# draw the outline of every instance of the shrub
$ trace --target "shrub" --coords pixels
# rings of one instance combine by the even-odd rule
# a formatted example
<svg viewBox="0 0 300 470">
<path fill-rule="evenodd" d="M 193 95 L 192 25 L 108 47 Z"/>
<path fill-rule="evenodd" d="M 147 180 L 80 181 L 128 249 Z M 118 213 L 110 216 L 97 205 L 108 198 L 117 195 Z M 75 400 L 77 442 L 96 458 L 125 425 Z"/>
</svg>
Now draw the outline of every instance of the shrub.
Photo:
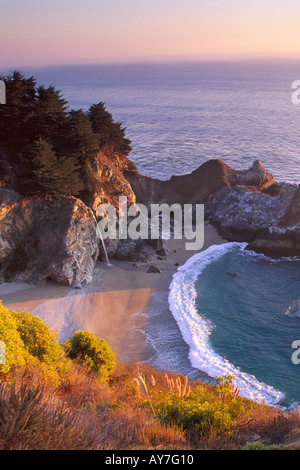
<svg viewBox="0 0 300 470">
<path fill-rule="evenodd" d="M 13 313 L 2 305 L 0 300 L 0 340 L 4 342 L 5 348 L 5 364 L 0 364 L 0 372 L 4 373 L 8 373 L 13 365 L 24 365 L 27 354 L 22 340 L 19 332 L 17 328 L 17 321 Z"/>
<path fill-rule="evenodd" d="M 64 350 L 57 341 L 55 334 L 41 319 L 28 312 L 17 313 L 6 308 L 0 302 L 0 339 L 5 345 L 5 364 L 0 364 L 0 373 L 5 374 L 11 371 L 13 367 L 23 366 L 35 368 L 49 381 L 54 385 L 58 385 L 59 381 L 59 374 L 68 370 L 70 360 L 65 357 Z"/>
<path fill-rule="evenodd" d="M 86 331 L 77 331 L 66 343 L 67 354 L 72 359 L 78 358 L 82 362 L 91 368 L 96 373 L 97 377 L 104 381 L 108 379 L 109 375 L 114 371 L 116 364 L 116 357 L 110 347 L 105 340 L 101 340 L 91 333 Z"/>
<path fill-rule="evenodd" d="M 239 418 L 244 417 L 249 413 L 252 408 L 251 402 L 237 396 L 232 386 L 231 379 L 227 377 L 222 380 L 218 377 L 218 384 L 211 388 L 200 385 L 194 386 L 188 396 L 182 396 L 172 390 L 166 393 L 161 393 L 153 397 L 152 404 L 155 412 L 164 423 L 168 424 L 172 423 L 182 428 L 198 438 L 206 436 L 211 432 L 221 434 L 230 430 L 236 423 Z"/>
<path fill-rule="evenodd" d="M 17 322 L 17 329 L 23 342 L 25 347 L 29 354 L 35 357 L 40 361 L 45 363 L 50 366 L 57 366 L 57 365 L 64 355 L 64 351 L 58 342 L 55 333 L 38 317 L 28 312 L 16 313 L 15 311 L 14 316 Z"/>
</svg>

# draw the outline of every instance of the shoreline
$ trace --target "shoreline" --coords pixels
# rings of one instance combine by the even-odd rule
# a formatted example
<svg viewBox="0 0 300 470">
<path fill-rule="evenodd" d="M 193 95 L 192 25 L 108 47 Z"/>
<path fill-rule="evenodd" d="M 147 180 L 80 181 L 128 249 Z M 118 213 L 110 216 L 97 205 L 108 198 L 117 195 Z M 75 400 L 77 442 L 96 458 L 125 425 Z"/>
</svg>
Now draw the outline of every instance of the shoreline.
<svg viewBox="0 0 300 470">
<path fill-rule="evenodd" d="M 4 306 L 17 311 L 28 311 L 40 317 L 49 327 L 55 331 L 60 342 L 66 341 L 75 331 L 82 329 L 89 331 L 107 342 L 117 356 L 117 361 L 122 363 L 137 362 L 143 362 L 149 360 L 153 354 L 153 350 L 146 337 L 143 330 L 147 322 L 147 309 L 153 295 L 160 291 L 168 292 L 173 276 L 177 269 L 176 264 L 183 265 L 190 257 L 214 244 L 227 243 L 218 235 L 217 230 L 205 223 L 204 247 L 200 250 L 194 251 L 185 250 L 185 239 L 179 240 L 172 239 L 166 242 L 167 259 L 150 261 L 146 263 L 112 260 L 112 266 L 108 266 L 101 262 L 97 262 L 91 284 L 80 290 L 50 282 L 40 286 L 12 283 L 4 283 L 0 285 L 0 298 Z M 162 273 L 147 273 L 149 265 L 156 265 Z"/>
</svg>

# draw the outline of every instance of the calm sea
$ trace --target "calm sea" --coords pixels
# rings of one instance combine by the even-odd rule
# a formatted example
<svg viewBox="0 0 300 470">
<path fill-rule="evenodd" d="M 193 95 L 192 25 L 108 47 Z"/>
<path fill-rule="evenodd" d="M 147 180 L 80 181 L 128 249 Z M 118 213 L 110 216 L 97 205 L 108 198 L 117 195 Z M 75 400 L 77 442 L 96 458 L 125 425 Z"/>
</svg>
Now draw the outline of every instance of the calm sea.
<svg viewBox="0 0 300 470">
<path fill-rule="evenodd" d="M 253 63 L 229 63 L 141 64 L 56 67 L 22 71 L 34 75 L 40 84 L 52 84 L 62 91 L 71 108 L 87 110 L 91 104 L 103 101 L 115 120 L 124 124 L 133 147 L 131 157 L 142 174 L 163 179 L 190 172 L 209 159 L 219 158 L 235 169 L 247 169 L 257 158 L 280 181 L 300 183 L 300 106 L 292 103 L 292 83 L 300 78 L 300 63 Z M 287 404 L 300 403 L 300 366 L 292 362 L 292 342 L 300 339 L 300 261 L 295 259 L 272 260 L 244 250 L 244 244 L 228 244 L 213 247 L 191 258 L 174 276 L 169 295 L 163 292 L 154 296 L 150 308 L 146 334 L 156 352 L 151 361 L 157 367 L 176 371 L 195 377 L 204 373 L 210 376 L 233 374 L 242 394 L 256 400 L 274 404 L 284 400 Z M 225 272 L 234 272 L 236 277 L 228 276 Z"/>
<path fill-rule="evenodd" d="M 117 122 L 122 122 L 127 129 L 127 136 L 132 140 L 133 150 L 131 158 L 145 175 L 167 179 L 172 176 L 190 172 L 209 159 L 219 158 L 236 169 L 247 169 L 257 158 L 279 181 L 300 182 L 299 154 L 300 150 L 300 106 L 292 103 L 292 83 L 300 78 L 300 62 L 288 63 L 169 63 L 51 67 L 42 69 L 23 69 L 23 73 L 34 75 L 40 84 L 52 84 L 62 91 L 71 108 L 87 110 L 91 104 L 103 101 Z"/>
</svg>

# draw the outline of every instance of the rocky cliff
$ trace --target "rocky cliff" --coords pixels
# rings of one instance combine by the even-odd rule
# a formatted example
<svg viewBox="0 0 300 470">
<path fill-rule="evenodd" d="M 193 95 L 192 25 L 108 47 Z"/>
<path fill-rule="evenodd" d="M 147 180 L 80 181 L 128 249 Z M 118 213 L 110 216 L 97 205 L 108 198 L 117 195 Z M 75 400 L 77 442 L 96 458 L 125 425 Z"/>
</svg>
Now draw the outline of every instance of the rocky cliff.
<svg viewBox="0 0 300 470">
<path fill-rule="evenodd" d="M 51 280 L 58 283 L 75 286 L 83 286 L 91 281 L 94 266 L 99 254 L 95 224 L 87 210 L 86 206 L 79 199 L 62 197 L 52 200 L 48 200 L 44 198 L 22 198 L 16 192 L 0 189 L 0 263 L 2 280 L 20 282 L 40 283 L 46 280 Z"/>
<path fill-rule="evenodd" d="M 248 248 L 273 257 L 290 256 L 300 256 L 300 186 L 284 183 L 277 183 L 272 175 L 264 169 L 260 161 L 255 161 L 249 169 L 241 171 L 234 170 L 220 160 L 209 160 L 189 175 L 175 176 L 165 181 L 134 174 L 128 174 L 128 178 L 139 202 L 143 203 L 148 206 L 152 203 L 203 203 L 205 207 L 205 218 L 216 227 L 221 236 L 230 241 L 249 242 Z"/>
<path fill-rule="evenodd" d="M 134 172 L 126 172 L 124 173 L 130 183 L 138 202 L 148 206 L 154 203 L 160 204 L 165 203 L 195 204 L 206 203 L 211 194 L 224 187 L 247 186 L 259 191 L 275 183 L 275 179 L 270 173 L 266 171 L 257 160 L 250 169 L 242 171 L 238 171 L 231 168 L 220 160 L 214 159 L 206 162 L 190 174 L 179 176 L 173 176 L 168 181 L 163 181 L 138 174 Z"/>
<path fill-rule="evenodd" d="M 209 199 L 206 206 L 206 217 L 218 230 L 223 237 L 230 241 L 244 241 L 249 243 L 248 248 L 272 257 L 291 256 L 300 256 L 300 213 L 299 209 L 300 193 L 299 186 L 282 183 L 276 183 L 266 190 L 259 192 L 249 188 L 239 187 L 229 189 L 223 188 L 212 195 Z"/>
<path fill-rule="evenodd" d="M 131 162 L 127 157 L 115 154 L 113 158 L 106 156 L 103 152 L 99 152 L 95 158 L 91 161 L 89 170 L 92 176 L 89 189 L 79 196 L 84 201 L 86 205 L 92 208 L 95 213 L 99 204 L 108 203 L 118 207 L 119 195 L 127 196 L 128 206 L 136 202 L 136 196 L 128 180 L 124 175 L 124 171 L 130 174 L 135 174 L 135 171 L 128 171 L 128 167 L 130 167 Z"/>
<path fill-rule="evenodd" d="M 206 219 L 214 226 L 224 238 L 230 241 L 247 241 L 249 248 L 275 257 L 282 256 L 300 256 L 300 186 L 276 182 L 271 174 L 266 171 L 257 160 L 249 170 L 237 171 L 218 160 L 208 161 L 189 175 L 177 176 L 167 181 L 162 181 L 144 176 L 128 170 L 127 162 L 117 158 L 114 164 L 108 161 L 105 156 L 99 154 L 93 165 L 95 182 L 101 182 L 100 190 L 97 184 L 79 198 L 62 196 L 50 199 L 46 197 L 23 197 L 11 189 L 0 188 L 0 273 L 2 281 L 10 281 L 40 283 L 49 280 L 72 286 L 83 286 L 90 282 L 97 259 L 105 260 L 101 242 L 97 238 L 96 225 L 89 208 L 95 210 L 99 203 L 108 202 L 117 206 L 119 195 L 126 195 L 129 203 L 139 202 L 148 206 L 153 203 L 193 203 L 204 203 Z M 148 261 L 165 254 L 163 240 L 117 240 L 106 240 L 106 245 L 110 258 L 114 258 L 135 261 Z"/>
</svg>

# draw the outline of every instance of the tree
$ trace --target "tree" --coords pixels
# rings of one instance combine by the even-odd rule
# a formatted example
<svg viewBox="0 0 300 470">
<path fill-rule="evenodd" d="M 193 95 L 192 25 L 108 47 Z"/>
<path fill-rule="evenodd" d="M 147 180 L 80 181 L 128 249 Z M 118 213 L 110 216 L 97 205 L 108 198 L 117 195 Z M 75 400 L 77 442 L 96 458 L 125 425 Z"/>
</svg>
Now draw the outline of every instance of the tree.
<svg viewBox="0 0 300 470">
<path fill-rule="evenodd" d="M 80 166 L 83 166 L 87 159 L 95 155 L 99 150 L 99 146 L 97 138 L 92 129 L 91 123 L 85 113 L 81 110 L 71 110 L 67 117 L 66 128 L 66 135 L 63 146 L 67 152 L 75 156 Z"/>
<path fill-rule="evenodd" d="M 83 188 L 83 184 L 80 178 L 78 169 L 76 166 L 76 162 L 73 158 L 60 156 L 59 158 L 53 149 L 52 145 L 41 138 L 34 142 L 30 148 L 29 152 L 30 168 L 30 172 L 27 177 L 23 181 L 23 192 L 26 192 L 26 187 L 29 188 L 29 192 L 37 193 L 55 195 L 77 195 Z"/>
<path fill-rule="evenodd" d="M 120 123 L 115 123 L 111 114 L 107 111 L 103 102 L 92 105 L 89 109 L 87 113 L 91 123 L 93 132 L 97 134 L 100 147 L 103 148 L 105 153 L 109 152 L 111 155 L 115 153 L 127 156 L 131 150 L 131 143 L 129 139 L 125 138 L 125 128 L 122 128 Z"/>
<path fill-rule="evenodd" d="M 66 124 L 66 137 L 60 147 L 61 151 L 70 158 L 74 160 L 79 172 L 83 187 L 82 189 L 90 190 L 90 188 L 101 187 L 101 182 L 95 179 L 92 168 L 92 161 L 100 150 L 97 137 L 93 132 L 91 123 L 86 114 L 81 110 L 71 110 L 68 116 Z"/>
<path fill-rule="evenodd" d="M 35 111 L 36 85 L 36 80 L 32 77 L 26 79 L 20 72 L 14 71 L 12 74 L 5 77 L 0 77 L 6 84 L 6 104 L 0 107 L 0 144 L 3 144 L 11 150 L 18 150 L 31 141 L 34 131 L 33 119 Z"/>
<path fill-rule="evenodd" d="M 116 154 L 126 157 L 131 149 L 130 142 L 125 136 L 125 130 L 120 123 L 115 123 L 110 113 L 106 110 L 103 102 L 91 106 L 88 112 L 84 113 L 81 109 L 67 112 L 68 104 L 54 86 L 37 86 L 34 77 L 25 78 L 20 72 L 16 71 L 6 77 L 0 77 L 6 82 L 7 104 L 0 107 L 0 174 L 11 186 L 22 194 L 80 195 L 83 197 L 85 191 L 97 191 L 102 189 L 102 183 L 95 174 L 94 167 L 95 158 L 100 148 L 107 157 L 112 157 Z"/>
<path fill-rule="evenodd" d="M 46 88 L 43 86 L 38 86 L 35 107 L 34 125 L 36 133 L 36 138 L 41 137 L 46 140 L 50 140 L 54 145 L 61 139 L 64 134 L 65 126 L 67 118 L 66 113 L 68 103 L 61 96 L 61 92 L 56 90 L 53 85 Z"/>
</svg>

